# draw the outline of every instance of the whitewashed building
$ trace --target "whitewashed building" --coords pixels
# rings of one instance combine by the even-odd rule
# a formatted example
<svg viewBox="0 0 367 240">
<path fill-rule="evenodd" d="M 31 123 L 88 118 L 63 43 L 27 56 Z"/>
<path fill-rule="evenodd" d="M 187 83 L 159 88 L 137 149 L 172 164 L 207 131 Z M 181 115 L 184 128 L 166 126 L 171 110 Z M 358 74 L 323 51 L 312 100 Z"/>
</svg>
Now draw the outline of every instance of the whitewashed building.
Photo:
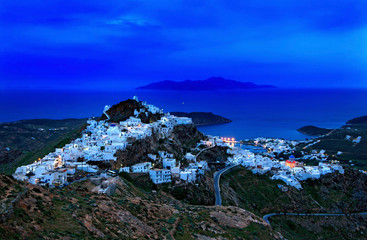
<svg viewBox="0 0 367 240">
<path fill-rule="evenodd" d="M 151 170 L 152 164 L 151 162 L 142 162 L 144 163 L 139 163 L 132 166 L 131 167 L 131 172 L 134 173 L 145 173 L 149 172 L 150 168 Z"/>
<path fill-rule="evenodd" d="M 151 169 L 149 172 L 150 177 L 154 184 L 159 184 L 171 182 L 171 171 L 167 169 Z"/>
</svg>

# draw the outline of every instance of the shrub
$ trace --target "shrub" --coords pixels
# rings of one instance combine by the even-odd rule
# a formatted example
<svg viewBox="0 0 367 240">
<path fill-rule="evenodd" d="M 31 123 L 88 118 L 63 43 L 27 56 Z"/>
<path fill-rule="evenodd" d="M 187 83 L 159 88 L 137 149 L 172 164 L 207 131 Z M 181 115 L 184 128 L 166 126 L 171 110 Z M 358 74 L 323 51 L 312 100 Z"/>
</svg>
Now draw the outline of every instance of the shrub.
<svg viewBox="0 0 367 240">
<path fill-rule="evenodd" d="M 121 172 L 120 174 L 119 172 L 119 176 L 123 178 L 129 182 L 133 182 L 133 180 L 129 173 L 125 172 Z"/>
</svg>

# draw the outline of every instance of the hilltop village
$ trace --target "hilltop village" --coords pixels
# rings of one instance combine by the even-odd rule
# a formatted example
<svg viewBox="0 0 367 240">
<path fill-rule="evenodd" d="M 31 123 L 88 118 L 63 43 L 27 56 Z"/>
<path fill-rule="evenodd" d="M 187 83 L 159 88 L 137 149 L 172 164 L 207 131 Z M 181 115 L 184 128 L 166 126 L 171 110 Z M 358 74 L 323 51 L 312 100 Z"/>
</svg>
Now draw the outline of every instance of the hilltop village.
<svg viewBox="0 0 367 240">
<path fill-rule="evenodd" d="M 162 151 L 146 154 L 147 161 L 122 164 L 109 168 L 98 167 L 106 163 L 117 162 L 116 152 L 124 152 L 131 145 L 155 135 L 162 139 L 171 140 L 171 136 L 176 126 L 192 125 L 192 119 L 185 117 L 178 117 L 170 114 L 155 106 L 139 101 L 136 96 L 130 102 L 138 108 L 131 109 L 131 113 L 125 120 L 116 122 L 116 117 L 109 114 L 110 106 L 106 106 L 100 119 L 89 119 L 81 137 L 45 156 L 34 163 L 17 168 L 13 177 L 30 183 L 52 187 L 62 187 L 70 184 L 75 181 L 89 179 L 99 185 L 96 189 L 97 193 L 113 194 L 114 190 L 113 178 L 117 173 L 142 174 L 147 174 L 154 184 L 170 183 L 171 182 L 183 184 L 195 183 L 199 175 L 202 175 L 212 167 L 207 161 L 198 161 L 198 156 L 205 151 L 217 147 L 224 148 L 229 156 L 224 164 L 213 167 L 217 170 L 221 167 L 232 165 L 241 165 L 249 169 L 256 174 L 270 174 L 271 179 L 283 181 L 286 185 L 301 189 L 301 182 L 309 178 L 316 179 L 323 175 L 334 172 L 345 173 L 340 164 L 322 161 L 322 152 L 303 157 L 308 158 L 316 158 L 320 160 L 319 166 L 306 166 L 291 156 L 286 160 L 280 160 L 274 157 L 280 153 L 292 153 L 296 145 L 303 141 L 289 141 L 278 139 L 258 138 L 253 141 L 269 151 L 259 152 L 244 149 L 235 143 L 234 139 L 206 136 L 197 143 L 195 147 L 185 152 L 184 159 L 176 159 L 172 152 Z M 282 189 L 286 189 L 285 185 L 278 185 Z"/>
</svg>

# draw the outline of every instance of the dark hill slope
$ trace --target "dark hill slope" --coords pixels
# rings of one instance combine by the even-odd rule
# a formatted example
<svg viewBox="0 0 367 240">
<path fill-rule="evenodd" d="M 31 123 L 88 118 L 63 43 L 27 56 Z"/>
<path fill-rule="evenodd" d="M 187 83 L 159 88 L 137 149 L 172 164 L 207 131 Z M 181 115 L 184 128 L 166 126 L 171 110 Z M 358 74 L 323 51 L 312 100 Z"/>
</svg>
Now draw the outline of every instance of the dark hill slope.
<svg viewBox="0 0 367 240">
<path fill-rule="evenodd" d="M 348 122 L 347 120 L 347 124 L 367 124 L 367 115 L 359 117 L 349 120 Z"/>
<path fill-rule="evenodd" d="M 320 128 L 315 126 L 305 126 L 298 129 L 296 130 L 306 135 L 313 136 L 319 136 L 324 135 L 330 133 L 333 129 Z"/>
</svg>

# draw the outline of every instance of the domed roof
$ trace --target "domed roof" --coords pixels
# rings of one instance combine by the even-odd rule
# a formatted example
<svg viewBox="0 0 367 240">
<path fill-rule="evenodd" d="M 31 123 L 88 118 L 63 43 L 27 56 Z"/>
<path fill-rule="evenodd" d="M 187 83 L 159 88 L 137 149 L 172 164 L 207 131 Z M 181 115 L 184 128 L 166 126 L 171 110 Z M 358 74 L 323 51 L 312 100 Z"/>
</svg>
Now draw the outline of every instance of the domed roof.
<svg viewBox="0 0 367 240">
<path fill-rule="evenodd" d="M 290 159 L 294 159 L 295 158 L 292 154 L 289 158 Z"/>
</svg>

